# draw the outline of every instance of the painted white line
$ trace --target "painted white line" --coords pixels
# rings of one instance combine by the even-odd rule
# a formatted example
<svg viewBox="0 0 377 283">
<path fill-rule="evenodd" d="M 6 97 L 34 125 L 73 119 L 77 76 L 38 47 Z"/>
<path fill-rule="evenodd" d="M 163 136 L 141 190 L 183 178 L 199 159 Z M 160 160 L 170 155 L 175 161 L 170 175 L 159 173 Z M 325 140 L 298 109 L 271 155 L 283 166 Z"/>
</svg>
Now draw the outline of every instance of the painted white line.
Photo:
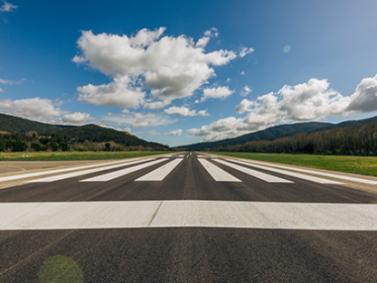
<svg viewBox="0 0 377 283">
<path fill-rule="evenodd" d="M 71 172 L 66 174 L 50 176 L 38 179 L 36 179 L 28 181 L 28 183 L 52 182 L 66 179 L 85 175 L 89 174 L 117 168 L 140 163 L 155 159 L 156 158 L 146 158 L 144 159 L 131 161 L 109 166 L 105 166 L 98 168 L 91 169 L 80 171 Z"/>
<path fill-rule="evenodd" d="M 252 176 L 262 180 L 269 183 L 293 183 L 292 181 L 261 172 L 253 170 L 249 168 L 245 167 L 219 159 L 214 159 L 215 161 L 232 168 L 240 171 L 244 173 Z"/>
<path fill-rule="evenodd" d="M 198 158 L 198 160 L 201 164 L 211 176 L 215 181 L 224 182 L 242 182 L 242 181 L 230 174 L 225 171 L 214 164 L 205 159 Z"/>
<path fill-rule="evenodd" d="M 202 201 L 182 200 L 184 201 L 135 201 L 113 202 L 51 202 L 29 203 L 0 203 L 0 230 L 46 230 L 69 229 L 94 229 L 139 228 L 195 227 L 234 228 L 267 229 L 323 230 L 354 231 L 377 231 L 377 204 L 346 204 L 324 203 L 287 203 L 263 202 Z"/>
<path fill-rule="evenodd" d="M 86 179 L 79 181 L 82 182 L 104 182 L 112 180 L 120 177 L 137 171 L 148 167 L 165 161 L 169 159 L 166 158 L 161 158 L 163 159 L 159 159 L 145 163 L 138 165 L 130 167 L 116 171 L 101 175 Z"/>
<path fill-rule="evenodd" d="M 270 164 L 265 163 L 252 160 L 247 160 L 248 163 L 258 164 L 262 165 L 271 166 L 273 167 L 285 169 L 292 170 L 299 172 L 312 174 L 322 176 L 339 179 L 353 182 L 366 184 L 371 185 L 377 185 L 377 181 L 369 179 L 343 175 L 340 174 L 330 173 L 319 171 L 307 169 L 298 168 L 292 167 L 276 164 L 275 163 L 270 165 Z"/>
<path fill-rule="evenodd" d="M 120 160 L 112 162 L 106 162 L 89 165 L 80 166 L 67 168 L 49 170 L 43 171 L 26 173 L 8 176 L 0 177 L 0 182 L 12 181 L 16 180 L 29 178 L 42 176 L 45 175 L 64 173 L 66 172 L 80 170 L 98 167 L 114 164 L 124 163 L 128 161 L 124 160 Z"/>
<path fill-rule="evenodd" d="M 341 182 L 322 178 L 317 177 L 305 174 L 303 174 L 287 170 L 274 168 L 269 166 L 259 165 L 252 162 L 237 160 L 239 159 L 226 159 L 237 163 L 246 165 L 261 169 L 262 169 L 286 175 L 313 182 L 323 184 L 338 184 L 336 185 L 342 184 Z"/>
<path fill-rule="evenodd" d="M 135 180 L 136 181 L 162 181 L 178 164 L 184 159 L 182 158 L 177 158 L 162 166 L 142 176 Z"/>
</svg>

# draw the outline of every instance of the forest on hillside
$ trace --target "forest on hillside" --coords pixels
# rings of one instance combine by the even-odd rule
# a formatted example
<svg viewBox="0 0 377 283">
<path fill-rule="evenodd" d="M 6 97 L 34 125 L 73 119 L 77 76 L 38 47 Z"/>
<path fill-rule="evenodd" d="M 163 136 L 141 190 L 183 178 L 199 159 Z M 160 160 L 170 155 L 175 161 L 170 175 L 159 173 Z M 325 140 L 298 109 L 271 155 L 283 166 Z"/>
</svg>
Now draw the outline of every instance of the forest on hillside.
<svg viewBox="0 0 377 283">
<path fill-rule="evenodd" d="M 236 145 L 222 147 L 217 149 L 221 151 L 257 152 L 288 153 L 330 154 L 349 155 L 377 155 L 377 123 L 369 123 L 362 125 L 358 125 L 350 127 L 339 127 L 326 130 L 318 131 L 279 138 L 272 140 L 268 140 L 254 141 Z"/>
</svg>

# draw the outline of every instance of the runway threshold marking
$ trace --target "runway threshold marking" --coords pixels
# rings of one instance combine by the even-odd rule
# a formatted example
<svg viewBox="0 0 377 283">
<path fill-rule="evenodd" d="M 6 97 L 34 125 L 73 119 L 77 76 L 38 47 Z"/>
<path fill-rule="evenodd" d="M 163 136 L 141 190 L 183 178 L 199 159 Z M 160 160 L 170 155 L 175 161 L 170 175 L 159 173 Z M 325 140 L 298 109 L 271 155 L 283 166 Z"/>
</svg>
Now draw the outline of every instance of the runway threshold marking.
<svg viewBox="0 0 377 283">
<path fill-rule="evenodd" d="M 26 173 L 0 177 L 0 182 L 4 182 L 17 180 L 41 176 L 46 175 L 63 173 L 67 172 L 80 170 L 92 168 L 99 167 L 107 166 L 113 164 L 117 164 L 129 162 L 133 161 L 131 160 L 117 160 L 119 161 L 110 162 L 106 162 L 89 165 L 79 166 L 67 168 L 55 169 L 37 172 L 34 172 Z"/>
<path fill-rule="evenodd" d="M 293 181 L 288 180 L 258 171 L 229 162 L 219 159 L 214 159 L 214 161 L 232 168 L 237 170 L 254 177 L 262 180 L 269 183 L 293 183 Z"/>
<path fill-rule="evenodd" d="M 256 164 L 252 162 L 244 161 L 233 159 L 226 159 L 228 160 L 237 163 L 250 166 L 253 167 L 266 170 L 273 172 L 282 174 L 313 182 L 323 184 L 335 184 L 339 185 L 343 183 L 336 181 L 317 177 L 305 174 L 303 174 L 292 171 L 282 169 L 278 169 L 273 167 L 261 165 Z"/>
<path fill-rule="evenodd" d="M 28 181 L 28 183 L 41 183 L 52 182 L 66 179 L 85 175 L 89 174 L 117 168 L 140 163 L 155 159 L 156 158 L 146 158 L 144 159 L 131 161 L 109 166 L 105 166 L 97 168 L 80 171 L 76 171 L 65 174 L 59 175 L 50 176 L 38 179 L 36 179 Z"/>
<path fill-rule="evenodd" d="M 184 158 L 176 158 L 164 165 L 136 179 L 135 181 L 161 181 L 173 170 L 174 170 L 183 159 Z"/>
<path fill-rule="evenodd" d="M 167 158 L 162 158 L 152 161 L 148 162 L 138 165 L 130 167 L 116 171 L 104 174 L 86 179 L 79 181 L 82 182 L 104 182 L 112 180 L 120 177 L 137 171 L 151 166 L 165 161 L 169 159 Z"/>
<path fill-rule="evenodd" d="M 264 163 L 252 160 L 248 160 L 244 162 L 261 165 L 274 167 L 279 168 L 296 171 L 299 172 L 312 174 L 322 176 L 339 179 L 354 182 L 366 184 L 371 185 L 377 185 L 377 180 L 373 180 L 356 177 L 352 176 L 348 176 L 340 174 L 331 173 L 313 170 L 286 166 L 278 164 L 271 164 L 271 165 Z"/>
<path fill-rule="evenodd" d="M 49 202 L 27 203 L 0 203 L 0 231 L 15 230 L 47 230 L 70 229 L 108 229 L 141 228 L 199 227 L 225 228 L 274 229 L 319 230 L 354 231 L 377 231 L 377 204 L 305 203 L 251 202 L 180 200 L 182 201 L 142 201 L 88 202 Z"/>
<path fill-rule="evenodd" d="M 206 170 L 209 174 L 215 181 L 222 182 L 242 182 L 242 181 L 230 174 L 225 171 L 214 164 L 205 159 L 199 158 L 197 159 Z"/>
</svg>

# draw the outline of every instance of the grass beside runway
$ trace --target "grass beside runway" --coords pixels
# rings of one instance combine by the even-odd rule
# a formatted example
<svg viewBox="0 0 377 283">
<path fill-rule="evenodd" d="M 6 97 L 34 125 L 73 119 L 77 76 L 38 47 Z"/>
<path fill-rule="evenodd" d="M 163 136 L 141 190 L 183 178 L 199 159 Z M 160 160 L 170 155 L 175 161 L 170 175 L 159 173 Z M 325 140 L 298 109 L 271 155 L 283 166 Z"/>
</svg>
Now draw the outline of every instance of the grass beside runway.
<svg viewBox="0 0 377 283">
<path fill-rule="evenodd" d="M 139 157 L 160 154 L 165 154 L 170 152 L 168 151 L 123 151 L 115 152 L 101 151 L 97 152 L 91 151 L 81 151 L 83 152 L 76 151 L 68 152 L 0 152 L 0 161 L 52 161 L 75 160 L 100 160 L 119 159 Z"/>
<path fill-rule="evenodd" d="M 286 154 L 264 153 L 229 152 L 217 152 L 216 154 L 256 160 L 273 162 L 285 164 L 309 167 L 320 169 L 332 170 L 342 172 L 360 174 L 364 175 L 377 176 L 377 156 L 347 156 L 325 155 L 295 154 Z"/>
</svg>

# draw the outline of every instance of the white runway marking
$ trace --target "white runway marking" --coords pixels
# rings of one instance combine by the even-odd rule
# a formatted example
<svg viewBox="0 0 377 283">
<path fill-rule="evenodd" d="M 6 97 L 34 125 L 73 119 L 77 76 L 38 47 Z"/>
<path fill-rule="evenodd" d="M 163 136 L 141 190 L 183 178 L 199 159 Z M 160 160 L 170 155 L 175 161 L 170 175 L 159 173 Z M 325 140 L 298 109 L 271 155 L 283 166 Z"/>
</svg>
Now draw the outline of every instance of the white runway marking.
<svg viewBox="0 0 377 283">
<path fill-rule="evenodd" d="M 288 180 L 278 177 L 261 172 L 257 171 L 232 163 L 222 160 L 218 159 L 214 159 L 215 161 L 242 172 L 262 180 L 269 183 L 293 183 L 292 181 Z"/>
<path fill-rule="evenodd" d="M 76 171 L 69 173 L 60 175 L 56 175 L 28 181 L 28 183 L 50 182 L 52 182 L 66 179 L 85 175 L 98 172 L 117 168 L 140 163 L 155 159 L 156 158 L 148 158 L 144 159 L 131 161 L 109 166 L 105 166 L 97 168 L 80 171 Z"/>
<path fill-rule="evenodd" d="M 135 201 L 113 202 L 50 202 L 28 203 L 0 203 L 0 230 L 45 230 L 68 229 L 102 229 L 125 228 L 154 228 L 187 227 L 240 228 L 263 229 L 327 230 L 350 231 L 377 231 L 377 204 L 346 204 L 324 203 L 292 203 L 258 202 L 206 201 L 196 201 L 184 200 L 182 201 Z"/>
<path fill-rule="evenodd" d="M 242 182 L 242 181 L 230 174 L 225 171 L 214 164 L 205 159 L 198 158 L 198 160 L 201 164 L 211 176 L 215 181 L 224 182 Z"/>
<path fill-rule="evenodd" d="M 166 158 L 161 158 L 163 159 L 159 159 L 145 163 L 131 167 L 130 167 L 116 171 L 101 175 L 86 179 L 79 181 L 82 182 L 104 182 L 112 180 L 120 177 L 137 171 L 148 167 L 165 161 L 169 159 Z"/>
<path fill-rule="evenodd" d="M 279 169 L 268 166 L 260 165 L 256 164 L 252 162 L 244 161 L 233 159 L 226 159 L 237 163 L 251 166 L 256 168 L 263 169 L 274 172 L 302 179 L 317 183 L 324 184 L 343 184 L 340 182 L 331 180 L 317 177 L 309 175 L 299 173 L 282 169 Z"/>
<path fill-rule="evenodd" d="M 184 159 L 182 158 L 177 158 L 162 166 L 158 168 L 135 180 L 136 181 L 162 181 L 178 164 Z"/>
<path fill-rule="evenodd" d="M 353 182 L 362 183 L 370 185 L 377 185 L 377 181 L 375 180 L 366 179 L 357 177 L 343 175 L 341 174 L 330 173 L 319 171 L 314 170 L 291 167 L 286 166 L 277 164 L 271 164 L 272 167 L 280 168 L 284 169 L 293 170 L 299 172 L 307 173 L 322 176 L 339 179 Z M 265 163 L 264 163 L 252 160 L 246 162 L 250 163 L 263 165 L 268 166 L 270 165 Z"/>
<path fill-rule="evenodd" d="M 128 161 L 124 160 L 120 160 L 118 161 L 110 162 L 106 162 L 89 165 L 80 166 L 67 168 L 58 169 L 46 170 L 47 171 L 33 172 L 27 173 L 8 176 L 0 177 L 0 182 L 12 181 L 16 180 L 29 178 L 42 176 L 45 175 L 64 173 L 67 172 L 80 170 L 98 167 L 105 166 L 112 164 L 118 164 L 127 162 L 131 162 L 131 160 Z"/>
</svg>

